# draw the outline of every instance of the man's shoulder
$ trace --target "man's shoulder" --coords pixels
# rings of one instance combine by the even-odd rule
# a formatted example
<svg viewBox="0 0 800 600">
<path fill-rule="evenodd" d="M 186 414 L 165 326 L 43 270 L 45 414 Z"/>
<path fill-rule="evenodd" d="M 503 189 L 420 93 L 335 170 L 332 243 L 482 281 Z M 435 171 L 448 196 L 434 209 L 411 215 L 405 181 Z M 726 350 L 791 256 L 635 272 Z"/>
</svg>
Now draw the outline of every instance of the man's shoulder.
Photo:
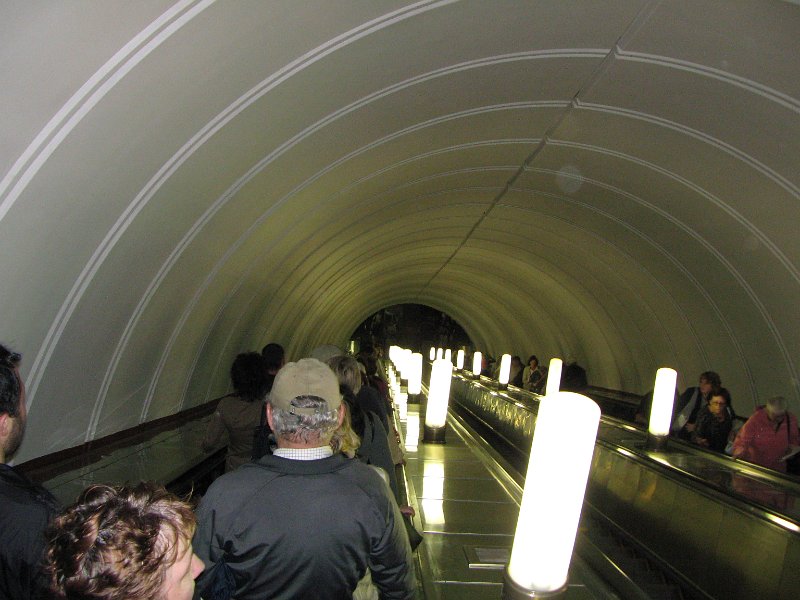
<svg viewBox="0 0 800 600">
<path fill-rule="evenodd" d="M 297 493 L 305 487 L 316 488 L 321 477 L 328 482 L 329 489 L 337 489 L 343 492 L 348 489 L 372 498 L 371 502 L 381 503 L 384 499 L 384 484 L 379 473 L 361 461 L 338 455 L 329 458 L 310 461 L 292 460 L 268 455 L 257 461 L 243 465 L 235 470 L 221 476 L 210 486 L 201 502 L 201 509 L 234 513 L 243 505 L 257 497 L 262 499 L 280 497 L 285 486 L 290 486 L 293 493 Z"/>
<path fill-rule="evenodd" d="M 333 474 L 356 479 L 364 478 L 368 479 L 373 476 L 372 470 L 366 465 L 356 460 L 349 459 L 340 454 L 326 458 L 314 460 L 294 460 L 271 455 L 267 455 L 256 461 L 246 463 L 238 468 L 219 477 L 209 489 L 210 492 L 217 488 L 228 490 L 246 489 L 256 489 L 282 476 L 321 476 Z"/>
<path fill-rule="evenodd" d="M 0 501 L 4 507 L 4 513 L 6 517 L 21 518 L 25 515 L 34 518 L 48 520 L 50 516 L 58 511 L 58 502 L 48 490 L 32 481 L 19 471 L 7 465 L 0 465 Z"/>
</svg>

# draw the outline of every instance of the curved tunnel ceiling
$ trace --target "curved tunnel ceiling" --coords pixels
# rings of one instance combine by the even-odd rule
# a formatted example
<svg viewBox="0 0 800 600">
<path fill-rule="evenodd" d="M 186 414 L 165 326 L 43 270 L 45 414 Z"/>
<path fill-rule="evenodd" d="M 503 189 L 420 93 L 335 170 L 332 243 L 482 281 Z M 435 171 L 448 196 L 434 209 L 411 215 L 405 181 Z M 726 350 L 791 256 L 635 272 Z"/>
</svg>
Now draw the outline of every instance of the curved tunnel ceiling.
<svg viewBox="0 0 800 600">
<path fill-rule="evenodd" d="M 3 110 L 0 156 L 0 338 L 24 353 L 30 418 L 21 460 L 68 447 L 205 402 L 227 389 L 227 368 L 236 353 L 279 340 L 295 358 L 321 343 L 341 343 L 365 317 L 385 306 L 415 301 L 448 313 L 462 325 L 480 350 L 577 359 L 595 385 L 644 393 L 660 365 L 677 367 L 684 387 L 705 369 L 718 370 L 743 414 L 768 395 L 784 393 L 798 410 L 799 209 L 800 193 L 800 6 L 786 2 L 512 1 L 508 2 L 250 1 L 88 1 L 4 3 L 0 10 L 0 100 Z"/>
</svg>

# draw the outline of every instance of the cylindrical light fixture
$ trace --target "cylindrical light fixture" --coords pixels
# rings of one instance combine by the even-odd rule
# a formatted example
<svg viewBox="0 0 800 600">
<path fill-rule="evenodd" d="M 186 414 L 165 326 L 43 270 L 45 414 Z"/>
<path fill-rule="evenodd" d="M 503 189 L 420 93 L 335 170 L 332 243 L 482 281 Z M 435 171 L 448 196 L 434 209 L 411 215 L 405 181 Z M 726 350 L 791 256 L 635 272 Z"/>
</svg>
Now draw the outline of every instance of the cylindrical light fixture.
<svg viewBox="0 0 800 600">
<path fill-rule="evenodd" d="M 570 392 L 555 392 L 542 399 L 539 407 L 518 521 L 510 559 L 505 575 L 502 597 L 507 600 L 527 599 L 558 595 L 566 590 L 568 571 L 573 549 L 600 417 L 600 410 L 596 403 L 585 396 Z M 564 434 L 567 422 L 569 426 L 569 435 Z"/>
<path fill-rule="evenodd" d="M 545 395 L 551 395 L 559 392 L 562 369 L 563 363 L 561 359 L 557 358 L 552 358 L 549 364 L 545 391 Z"/>
<path fill-rule="evenodd" d="M 436 359 L 443 359 L 444 357 L 444 350 L 441 348 L 437 348 L 436 355 Z"/>
<path fill-rule="evenodd" d="M 444 355 L 444 359 L 452 363 L 452 350 L 448 348 L 449 349 L 445 349 Z"/>
<path fill-rule="evenodd" d="M 409 350 L 397 346 L 395 363 L 397 367 L 399 380 L 403 379 L 408 380 L 409 376 L 408 357 Z"/>
<path fill-rule="evenodd" d="M 430 349 L 429 356 L 429 358 L 431 361 L 435 360 L 436 356 L 436 349 L 433 345 Z"/>
<path fill-rule="evenodd" d="M 408 389 L 408 401 L 412 403 L 419 403 L 419 394 L 421 393 L 422 371 L 423 356 L 419 353 L 412 353 L 409 362 L 409 372 Z"/>
<path fill-rule="evenodd" d="M 510 368 L 511 358 L 510 354 L 503 354 L 501 358 L 500 367 L 498 378 L 499 386 L 502 389 L 506 389 L 508 385 L 510 372 Z"/>
<path fill-rule="evenodd" d="M 423 441 L 429 443 L 445 443 L 445 429 L 452 374 L 452 363 L 441 358 L 434 361 L 432 368 L 429 386 L 427 407 L 426 408 Z"/>
<path fill-rule="evenodd" d="M 403 349 L 402 359 L 403 363 L 407 371 L 409 371 L 408 376 L 410 377 L 412 373 L 413 369 L 412 360 L 413 351 L 410 349 Z"/>
<path fill-rule="evenodd" d="M 477 380 L 480 376 L 482 364 L 482 354 L 479 350 L 473 353 L 473 360 L 472 371 L 473 375 Z"/>
<path fill-rule="evenodd" d="M 651 406 L 651 410 L 646 447 L 655 451 L 665 450 L 670 429 L 675 394 L 677 375 L 676 370 L 669 368 L 658 368 L 656 375 Z"/>
<path fill-rule="evenodd" d="M 460 371 L 462 371 L 464 367 L 465 353 L 463 349 L 459 349 L 456 356 L 456 368 Z"/>
</svg>

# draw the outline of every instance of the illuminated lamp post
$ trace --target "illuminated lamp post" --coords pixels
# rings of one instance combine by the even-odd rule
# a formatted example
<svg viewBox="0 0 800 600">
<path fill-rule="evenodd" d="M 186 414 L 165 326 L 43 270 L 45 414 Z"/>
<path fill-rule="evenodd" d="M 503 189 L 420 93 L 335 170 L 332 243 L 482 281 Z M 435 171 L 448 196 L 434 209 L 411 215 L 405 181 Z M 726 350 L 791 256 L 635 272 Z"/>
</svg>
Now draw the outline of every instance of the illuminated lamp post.
<svg viewBox="0 0 800 600">
<path fill-rule="evenodd" d="M 646 444 L 647 449 L 660 452 L 666 449 L 671 423 L 676 385 L 677 374 L 675 370 L 670 368 L 659 368 L 657 371 L 651 407 L 651 411 Z"/>
<path fill-rule="evenodd" d="M 429 355 L 429 359 L 432 361 L 436 359 L 436 348 L 432 346 L 430 349 Z"/>
<path fill-rule="evenodd" d="M 443 359 L 444 355 L 444 352 L 442 348 L 437 348 L 436 357 L 436 359 Z"/>
<path fill-rule="evenodd" d="M 444 352 L 444 359 L 452 363 L 452 350 L 448 348 Z"/>
<path fill-rule="evenodd" d="M 479 379 L 481 370 L 482 362 L 482 352 L 476 351 L 473 355 L 473 359 L 472 370 L 473 376 L 475 379 Z"/>
<path fill-rule="evenodd" d="M 552 358 L 549 364 L 545 390 L 545 395 L 551 395 L 559 392 L 563 363 L 561 359 L 557 358 Z"/>
<path fill-rule="evenodd" d="M 573 550 L 600 417 L 600 410 L 596 403 L 585 396 L 570 392 L 558 392 L 541 399 L 534 432 L 526 480 L 510 560 L 505 572 L 502 596 L 503 600 L 520 600 L 534 598 L 563 598 L 566 590 L 569 566 Z M 565 424 L 569 424 L 569 434 L 565 436 Z"/>
<path fill-rule="evenodd" d="M 465 357 L 465 353 L 463 349 L 459 349 L 456 356 L 456 369 L 459 371 L 463 371 L 464 367 Z"/>
<path fill-rule="evenodd" d="M 413 351 L 410 349 L 403 349 L 402 359 L 404 366 L 409 372 L 409 378 L 411 374 L 412 364 L 412 360 Z"/>
<path fill-rule="evenodd" d="M 412 353 L 409 362 L 409 368 L 410 372 L 407 391 L 409 403 L 419 403 L 420 400 L 422 376 L 422 366 L 423 358 L 420 353 Z"/>
<path fill-rule="evenodd" d="M 437 359 L 433 363 L 429 386 L 428 398 L 425 415 L 425 420 L 423 436 L 423 443 L 445 444 L 446 420 L 453 366 L 450 362 L 443 359 Z"/>
<path fill-rule="evenodd" d="M 402 380 L 408 380 L 409 376 L 409 371 L 407 361 L 407 355 L 406 350 L 397 346 L 395 354 L 395 363 L 397 367 L 397 375 L 401 388 L 402 386 Z"/>
<path fill-rule="evenodd" d="M 511 356 L 509 354 L 503 354 L 501 358 L 500 368 L 498 377 L 499 389 L 507 389 L 509 381 Z"/>
</svg>

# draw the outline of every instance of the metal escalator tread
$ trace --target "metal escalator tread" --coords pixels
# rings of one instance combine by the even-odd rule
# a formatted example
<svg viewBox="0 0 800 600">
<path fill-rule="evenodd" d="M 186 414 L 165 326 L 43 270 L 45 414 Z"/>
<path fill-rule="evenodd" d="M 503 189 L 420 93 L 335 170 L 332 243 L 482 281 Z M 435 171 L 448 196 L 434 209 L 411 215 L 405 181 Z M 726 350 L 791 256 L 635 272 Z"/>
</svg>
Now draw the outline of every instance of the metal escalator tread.
<svg viewBox="0 0 800 600">
<path fill-rule="evenodd" d="M 658 569 L 653 563 L 632 545 L 618 535 L 614 534 L 606 524 L 592 515 L 590 511 L 585 511 L 581 530 L 589 542 L 605 556 L 607 560 L 623 573 L 644 595 L 655 600 L 685 600 L 685 596 L 678 585 L 669 581 L 662 570 Z"/>
</svg>

